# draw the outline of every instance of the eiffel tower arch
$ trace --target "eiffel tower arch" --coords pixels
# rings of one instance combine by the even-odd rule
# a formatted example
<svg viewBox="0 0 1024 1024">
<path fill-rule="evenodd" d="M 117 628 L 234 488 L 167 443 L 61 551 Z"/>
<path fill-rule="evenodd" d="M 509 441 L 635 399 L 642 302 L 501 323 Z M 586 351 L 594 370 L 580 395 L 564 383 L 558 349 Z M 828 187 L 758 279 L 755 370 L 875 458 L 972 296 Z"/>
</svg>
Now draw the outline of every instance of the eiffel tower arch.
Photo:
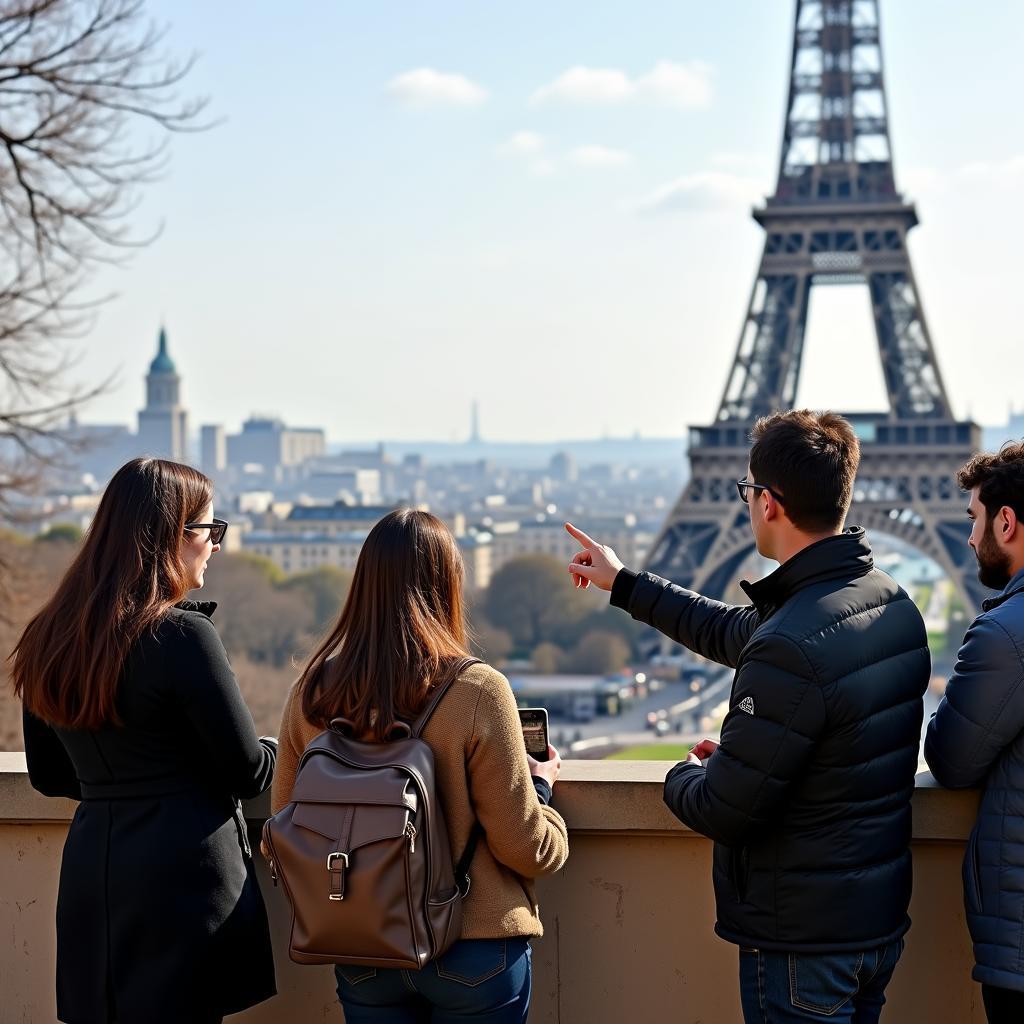
<svg viewBox="0 0 1024 1024">
<path fill-rule="evenodd" d="M 734 481 L 746 474 L 750 430 L 756 418 L 795 405 L 811 289 L 816 285 L 867 284 L 889 409 L 881 414 L 845 413 L 860 437 L 862 455 L 849 522 L 903 539 L 937 562 L 949 576 L 969 612 L 979 607 L 984 591 L 976 579 L 976 563 L 967 546 L 966 500 L 955 483 L 955 472 L 980 446 L 980 427 L 954 418 L 932 345 L 907 246 L 907 234 L 918 222 L 915 208 L 895 189 L 877 0 L 796 0 L 786 119 L 775 193 L 752 213 L 765 232 L 763 251 L 736 352 L 714 423 L 689 431 L 690 480 L 666 521 L 646 563 L 649 570 L 713 597 L 722 595 L 753 548 L 746 508 L 738 499 Z"/>
</svg>

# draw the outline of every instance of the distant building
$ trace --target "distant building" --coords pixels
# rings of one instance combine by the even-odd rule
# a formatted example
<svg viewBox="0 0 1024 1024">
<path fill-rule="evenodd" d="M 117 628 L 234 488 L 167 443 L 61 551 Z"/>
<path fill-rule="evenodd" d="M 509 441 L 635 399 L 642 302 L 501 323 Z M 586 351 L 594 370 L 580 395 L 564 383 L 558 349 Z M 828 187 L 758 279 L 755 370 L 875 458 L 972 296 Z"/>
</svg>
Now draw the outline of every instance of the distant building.
<svg viewBox="0 0 1024 1024">
<path fill-rule="evenodd" d="M 251 531 L 242 537 L 242 548 L 245 553 L 267 558 L 285 574 L 294 574 L 329 567 L 350 570 L 354 569 L 367 532 L 358 530 L 331 534 L 312 532 L 285 534 L 263 531 Z"/>
<path fill-rule="evenodd" d="M 202 471 L 208 475 L 214 476 L 223 473 L 228 464 L 226 431 L 222 425 L 202 425 L 200 432 L 200 464 Z"/>
<path fill-rule="evenodd" d="M 484 590 L 490 585 L 493 569 L 493 536 L 485 531 L 471 534 L 464 534 L 458 537 L 458 542 L 463 558 L 465 569 L 465 587 L 469 591 Z"/>
<path fill-rule="evenodd" d="M 493 536 L 492 572 L 496 572 L 513 559 L 533 555 L 546 555 L 567 563 L 579 549 L 579 544 L 565 531 L 562 519 L 544 519 L 537 521 L 505 522 L 495 523 L 489 528 Z M 616 517 L 589 517 L 577 525 L 613 549 L 625 565 L 639 565 L 638 536 L 635 517 L 631 515 Z"/>
<path fill-rule="evenodd" d="M 381 474 L 379 469 L 334 465 L 318 460 L 306 467 L 305 475 L 299 487 L 303 495 L 314 500 L 349 499 L 360 506 L 381 503 Z"/>
<path fill-rule="evenodd" d="M 337 501 L 329 505 L 319 504 L 295 505 L 277 531 L 280 535 L 289 534 L 315 533 L 331 536 L 361 532 L 365 535 L 379 520 L 397 507 L 390 505 L 357 505 Z"/>
<path fill-rule="evenodd" d="M 996 451 L 1007 441 L 1019 441 L 1024 440 L 1024 412 L 1016 412 L 1010 408 L 1007 423 L 1003 426 L 984 427 L 982 445 L 986 451 Z"/>
<path fill-rule="evenodd" d="M 575 458 L 570 452 L 556 452 L 551 458 L 548 467 L 552 479 L 561 483 L 569 483 L 576 482 L 579 478 L 579 469 Z"/>
<path fill-rule="evenodd" d="M 326 449 L 325 433 L 321 428 L 289 428 L 278 418 L 253 416 L 244 422 L 240 433 L 227 438 L 227 455 L 230 465 L 250 473 L 258 473 L 270 480 L 281 480 L 284 475 L 283 470 L 297 466 L 309 459 L 323 455 Z"/>
<path fill-rule="evenodd" d="M 138 435 L 136 441 L 137 453 L 182 462 L 188 462 L 188 415 L 181 403 L 181 379 L 168 352 L 166 330 L 161 326 L 158 338 L 158 352 L 151 364 L 146 379 L 146 407 L 138 412 Z"/>
</svg>

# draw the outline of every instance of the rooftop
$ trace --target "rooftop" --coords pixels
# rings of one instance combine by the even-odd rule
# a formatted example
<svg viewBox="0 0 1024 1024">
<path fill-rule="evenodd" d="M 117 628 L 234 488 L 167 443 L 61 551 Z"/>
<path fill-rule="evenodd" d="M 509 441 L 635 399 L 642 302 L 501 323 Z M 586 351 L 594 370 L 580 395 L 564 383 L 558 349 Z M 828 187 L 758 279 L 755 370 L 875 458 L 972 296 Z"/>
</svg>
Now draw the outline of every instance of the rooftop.
<svg viewBox="0 0 1024 1024">
<path fill-rule="evenodd" d="M 378 520 L 394 510 L 396 506 L 388 505 L 352 505 L 339 501 L 329 505 L 318 504 L 294 506 L 288 516 L 289 521 L 301 520 L 358 521 Z"/>
</svg>

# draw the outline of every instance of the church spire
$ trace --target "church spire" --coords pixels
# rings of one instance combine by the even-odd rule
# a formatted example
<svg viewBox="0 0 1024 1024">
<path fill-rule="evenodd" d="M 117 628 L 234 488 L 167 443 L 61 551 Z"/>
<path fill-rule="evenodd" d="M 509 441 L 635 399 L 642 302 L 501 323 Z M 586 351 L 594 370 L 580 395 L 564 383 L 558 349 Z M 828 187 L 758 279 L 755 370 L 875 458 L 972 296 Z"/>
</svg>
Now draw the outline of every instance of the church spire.
<svg viewBox="0 0 1024 1024">
<path fill-rule="evenodd" d="M 167 350 L 167 335 L 165 327 L 161 326 L 158 337 L 158 352 L 149 369 L 149 374 L 176 374 L 176 367 Z"/>
</svg>

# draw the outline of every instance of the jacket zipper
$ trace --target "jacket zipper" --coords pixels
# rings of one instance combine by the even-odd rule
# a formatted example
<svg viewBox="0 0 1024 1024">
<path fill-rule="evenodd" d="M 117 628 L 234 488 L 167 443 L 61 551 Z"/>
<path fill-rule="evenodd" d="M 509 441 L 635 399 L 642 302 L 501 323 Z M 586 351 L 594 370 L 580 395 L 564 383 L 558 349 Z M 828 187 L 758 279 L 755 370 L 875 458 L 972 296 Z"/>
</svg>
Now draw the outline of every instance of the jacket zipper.
<svg viewBox="0 0 1024 1024">
<path fill-rule="evenodd" d="M 409 842 L 409 850 L 410 854 L 415 854 L 415 843 L 418 832 L 410 820 L 405 827 L 404 832 Z"/>
</svg>

